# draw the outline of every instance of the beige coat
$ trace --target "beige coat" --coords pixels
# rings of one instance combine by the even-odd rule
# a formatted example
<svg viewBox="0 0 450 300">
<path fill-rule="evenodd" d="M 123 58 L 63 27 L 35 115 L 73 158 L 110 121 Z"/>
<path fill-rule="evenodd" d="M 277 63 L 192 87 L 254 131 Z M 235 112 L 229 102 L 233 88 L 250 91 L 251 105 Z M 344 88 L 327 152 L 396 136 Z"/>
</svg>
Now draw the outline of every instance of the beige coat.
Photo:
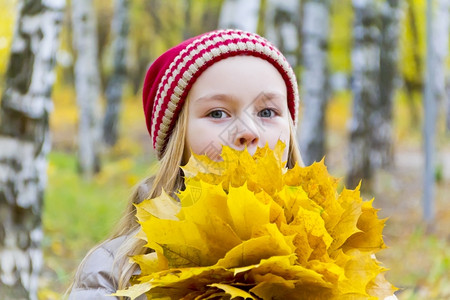
<svg viewBox="0 0 450 300">
<path fill-rule="evenodd" d="M 109 296 L 117 290 L 118 274 L 117 270 L 113 270 L 113 262 L 117 251 L 119 247 L 124 241 L 126 237 L 120 237 L 103 243 L 91 253 L 86 258 L 82 268 L 78 270 L 79 281 L 75 283 L 69 295 L 69 300 L 102 300 L 100 299 L 111 300 L 118 299 L 118 297 Z M 141 300 L 146 299 L 145 295 L 144 295 L 136 299 Z"/>
</svg>

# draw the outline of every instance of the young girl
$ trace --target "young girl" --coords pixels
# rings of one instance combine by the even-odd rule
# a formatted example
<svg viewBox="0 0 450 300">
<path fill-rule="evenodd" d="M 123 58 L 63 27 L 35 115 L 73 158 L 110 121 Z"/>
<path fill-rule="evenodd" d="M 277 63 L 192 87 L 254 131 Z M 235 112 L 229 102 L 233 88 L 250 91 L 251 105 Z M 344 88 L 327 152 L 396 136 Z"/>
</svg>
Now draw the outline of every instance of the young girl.
<svg viewBox="0 0 450 300">
<path fill-rule="evenodd" d="M 205 154 L 218 161 L 222 144 L 241 150 L 247 148 L 252 155 L 257 148 L 268 144 L 272 149 L 279 139 L 286 144 L 284 158 L 287 162 L 287 167 L 291 168 L 297 163 L 302 164 L 295 136 L 299 100 L 296 79 L 293 71 L 282 54 L 265 39 L 255 34 L 237 30 L 217 30 L 188 40 L 162 54 L 149 68 L 143 85 L 143 103 L 147 126 L 160 162 L 160 168 L 154 177 L 144 180 L 138 187 L 131 198 L 121 222 L 111 237 L 90 251 L 79 267 L 68 299 L 111 299 L 111 294 L 130 285 L 130 277 L 140 273 L 138 265 L 129 262 L 129 257 L 147 251 L 142 240 L 134 237 L 140 227 L 135 218 L 135 204 L 145 199 L 158 197 L 163 189 L 176 198 L 175 192 L 183 188 L 183 174 L 179 166 L 186 164 L 192 152 L 198 154 Z"/>
<path fill-rule="evenodd" d="M 272 148 L 280 138 L 287 146 L 285 156 L 289 168 L 301 160 L 294 134 L 298 111 L 298 95 L 297 82 L 293 71 L 282 54 L 269 42 L 258 35 L 238 30 L 218 30 L 189 39 L 161 55 L 149 68 L 143 85 L 143 103 L 147 126 L 160 162 L 160 168 L 154 177 L 144 180 L 132 195 L 126 212 L 117 228 L 110 238 L 90 251 L 79 267 L 68 299 L 111 299 L 110 294 L 129 285 L 130 277 L 140 271 L 137 265 L 129 263 L 129 257 L 144 252 L 143 241 L 134 237 L 139 228 L 135 215 L 135 204 L 145 199 L 159 196 L 162 190 L 169 191 L 175 198 L 175 192 L 183 187 L 183 174 L 180 167 L 186 163 L 192 153 L 207 154 L 210 158 L 219 159 L 222 144 L 239 149 L 247 148 L 251 153 L 268 143 Z"/>
</svg>

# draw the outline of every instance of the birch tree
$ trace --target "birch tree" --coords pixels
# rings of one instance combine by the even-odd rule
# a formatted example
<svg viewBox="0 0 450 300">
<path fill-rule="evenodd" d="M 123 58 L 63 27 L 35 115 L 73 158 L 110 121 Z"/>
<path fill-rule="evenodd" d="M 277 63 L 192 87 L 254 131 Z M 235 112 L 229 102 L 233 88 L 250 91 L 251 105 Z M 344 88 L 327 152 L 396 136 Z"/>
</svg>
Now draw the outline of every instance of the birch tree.
<svg viewBox="0 0 450 300">
<path fill-rule="evenodd" d="M 184 23 L 185 25 L 183 29 L 183 40 L 187 39 L 218 28 L 218 24 L 223 0 L 183 0 L 184 6 Z"/>
<path fill-rule="evenodd" d="M 445 99 L 445 60 L 448 53 L 448 43 L 449 25 L 448 21 L 450 4 L 448 0 L 438 0 L 434 12 L 432 1 L 428 0 L 426 13 L 427 21 L 426 25 L 427 41 L 426 66 L 426 70 L 424 94 L 424 105 L 425 109 L 424 116 L 424 160 L 425 162 L 423 176 L 424 181 L 423 196 L 423 216 L 425 221 L 430 225 L 435 220 L 435 186 L 436 128 L 436 120 L 438 116 L 437 110 L 439 100 Z"/>
<path fill-rule="evenodd" d="M 372 125 L 374 122 L 370 119 L 374 117 L 372 113 L 378 104 L 379 94 L 379 84 L 378 84 L 380 68 L 380 34 L 377 22 L 378 19 L 377 12 L 376 0 L 353 0 L 354 16 L 352 60 L 353 76 L 353 82 L 352 86 L 353 96 L 353 113 L 349 128 L 350 133 L 349 156 L 349 169 L 347 179 L 347 185 L 351 188 L 355 187 L 361 179 L 365 179 L 366 186 L 370 186 L 370 182 L 373 174 L 374 167 L 372 146 L 373 130 Z"/>
<path fill-rule="evenodd" d="M 436 66 L 435 52 L 433 38 L 434 33 L 433 26 L 433 6 L 431 0 L 427 0 L 426 5 L 426 65 L 425 82 L 423 94 L 424 112 L 423 140 L 424 152 L 423 192 L 423 218 L 430 226 L 434 219 L 435 183 L 435 140 L 436 120 L 437 113 L 436 109 L 435 84 L 433 83 L 434 77 L 433 71 Z"/>
<path fill-rule="evenodd" d="M 11 50 L 9 65 L 6 75 L 6 83 L 3 92 L 0 113 L 0 293 L 2 299 L 37 299 L 38 278 L 43 262 L 41 244 L 43 235 L 41 217 L 44 191 L 46 184 L 47 155 L 50 149 L 49 128 L 49 115 L 52 109 L 51 92 L 55 77 L 54 70 L 56 51 L 58 47 L 58 39 L 63 19 L 65 0 L 52 0 L 18 1 L 18 15 Z"/>
<path fill-rule="evenodd" d="M 447 77 L 446 89 L 447 97 L 447 102 L 446 119 L 446 129 L 450 134 L 450 73 Z"/>
<path fill-rule="evenodd" d="M 402 56 L 406 57 L 408 53 L 412 55 L 410 63 L 413 66 L 410 71 L 403 70 L 403 80 L 408 102 L 409 113 L 411 117 L 411 127 L 418 128 L 420 122 L 418 105 L 415 100 L 417 95 L 421 95 L 423 90 L 424 60 L 420 52 L 420 46 L 421 42 L 419 30 L 420 28 L 418 20 L 418 14 L 416 11 L 416 1 L 412 0 L 406 0 L 406 15 L 408 31 L 412 34 L 409 43 L 410 47 L 407 48 L 407 53 L 402 53 Z"/>
<path fill-rule="evenodd" d="M 98 55 L 96 21 L 95 12 L 92 0 L 72 0 L 72 22 L 74 50 L 76 54 L 75 69 L 75 83 L 77 103 L 79 107 L 79 128 L 78 145 L 79 149 L 78 158 L 78 162 L 79 168 L 85 179 L 90 179 L 95 173 L 99 171 L 100 165 L 99 157 L 101 136 L 100 111 L 100 77 Z"/>
<path fill-rule="evenodd" d="M 126 77 L 126 53 L 129 28 L 129 0 L 115 0 L 115 8 L 111 31 L 114 37 L 114 40 L 112 45 L 113 51 L 113 72 L 107 86 L 106 91 L 107 105 L 103 125 L 103 139 L 107 145 L 112 146 L 116 144 L 118 137 L 118 131 L 119 115 L 121 108 L 121 103 L 123 92 L 123 87 Z"/>
<path fill-rule="evenodd" d="M 252 32 L 256 32 L 258 23 L 258 19 L 260 6 L 260 0 L 224 0 L 223 3 L 219 20 L 219 28 L 228 28 L 239 29 Z"/>
<path fill-rule="evenodd" d="M 436 5 L 435 16 L 433 24 L 433 50 L 435 54 L 435 58 L 433 73 L 434 73 L 433 82 L 435 85 L 434 91 L 437 100 L 441 105 L 443 107 L 448 106 L 447 115 L 447 125 L 450 130 L 450 106 L 446 88 L 448 78 L 446 60 L 449 54 L 450 7 L 450 0 L 437 0 Z"/>
<path fill-rule="evenodd" d="M 372 113 L 370 118 L 373 137 L 373 143 L 371 148 L 372 154 L 372 161 L 377 165 L 374 167 L 387 167 L 393 164 L 392 121 L 392 110 L 397 80 L 398 82 L 398 45 L 400 29 L 400 19 L 401 15 L 400 4 L 401 0 L 386 0 L 381 5 L 380 16 L 381 14 L 381 34 L 380 63 L 379 96 L 379 101 Z"/>
<path fill-rule="evenodd" d="M 302 121 L 299 129 L 300 137 L 299 135 L 300 146 L 305 164 L 309 165 L 315 161 L 319 161 L 325 156 L 325 117 L 327 102 L 329 95 L 327 55 L 328 43 L 329 21 L 329 12 L 330 4 L 328 0 L 305 0 L 303 10 L 303 62 L 304 70 L 302 74 L 302 97 L 304 105 Z"/>
<path fill-rule="evenodd" d="M 300 55 L 301 51 L 300 50 L 301 22 L 300 14 L 301 10 L 300 5 L 301 0 L 287 0 L 283 1 L 275 0 L 267 0 L 265 11 L 265 37 L 277 46 L 279 50 L 283 53 L 291 65 L 295 66 L 299 65 Z"/>
</svg>

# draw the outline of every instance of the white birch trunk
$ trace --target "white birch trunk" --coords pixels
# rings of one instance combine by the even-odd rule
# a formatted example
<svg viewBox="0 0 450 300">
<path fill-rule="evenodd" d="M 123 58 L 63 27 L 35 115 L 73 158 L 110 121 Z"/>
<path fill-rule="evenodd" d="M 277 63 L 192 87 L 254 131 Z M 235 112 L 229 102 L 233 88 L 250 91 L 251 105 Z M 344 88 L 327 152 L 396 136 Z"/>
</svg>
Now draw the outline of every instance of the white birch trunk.
<svg viewBox="0 0 450 300">
<path fill-rule="evenodd" d="M 239 29 L 251 32 L 256 32 L 258 23 L 259 12 L 260 6 L 260 0 L 224 0 L 222 7 L 220 16 L 219 21 L 219 28 Z"/>
<path fill-rule="evenodd" d="M 381 29 L 380 69 L 379 90 L 380 94 L 379 101 L 374 110 L 370 119 L 372 123 L 373 132 L 372 159 L 375 167 L 380 167 L 387 168 L 393 164 L 393 149 L 392 134 L 393 130 L 392 125 L 392 109 L 398 78 L 398 45 L 400 29 L 400 18 L 401 14 L 400 5 L 401 0 L 387 0 L 381 4 Z"/>
<path fill-rule="evenodd" d="M 446 60 L 449 54 L 449 41 L 450 19 L 450 0 L 436 0 L 435 15 L 433 25 L 433 40 L 434 60 L 435 58 L 433 73 L 433 83 L 435 84 L 434 91 L 436 99 L 439 104 L 439 106 L 444 107 L 444 112 L 449 102 L 446 87 L 448 74 Z M 450 125 L 450 112 L 447 110 L 447 125 Z"/>
<path fill-rule="evenodd" d="M 371 118 L 373 118 L 372 112 L 376 109 L 379 101 L 379 83 L 378 85 L 380 66 L 380 35 L 377 23 L 378 18 L 377 13 L 376 0 L 353 0 L 354 13 L 353 44 L 352 57 L 353 79 L 352 89 L 353 93 L 353 113 L 349 128 L 350 133 L 349 156 L 349 169 L 347 177 L 347 184 L 349 188 L 354 188 L 362 178 L 366 187 L 370 187 L 373 174 L 374 164 L 372 160 L 372 145 L 373 131 Z"/>
<path fill-rule="evenodd" d="M 72 21 L 74 50 L 77 54 L 75 65 L 75 80 L 76 96 L 79 109 L 79 128 L 78 145 L 79 149 L 78 162 L 80 170 L 84 178 L 88 180 L 99 170 L 100 166 L 99 155 L 101 143 L 100 104 L 100 79 L 96 22 L 95 12 L 92 0 L 72 0 Z"/>
<path fill-rule="evenodd" d="M 446 129 L 449 134 L 450 132 L 450 70 L 446 70 L 446 104 L 445 102 L 446 110 Z M 450 19 L 450 7 L 448 12 L 447 10 L 447 21 L 449 17 Z M 447 23 L 448 29 L 450 32 L 450 21 L 448 25 Z"/>
<path fill-rule="evenodd" d="M 47 155 L 50 149 L 48 118 L 53 106 L 50 96 L 55 77 L 54 68 L 59 34 L 64 15 L 63 11 L 65 4 L 64 0 L 37 1 L 19 1 L 18 8 L 19 13 L 15 29 L 5 87 L 2 97 L 0 124 L 0 294 L 2 299 L 37 299 L 38 280 L 43 262 L 41 244 L 43 234 L 41 217 L 44 191 L 46 185 Z"/>
<path fill-rule="evenodd" d="M 303 115 L 299 130 L 299 141 L 303 159 L 306 165 L 309 165 L 315 161 L 319 161 L 325 156 L 325 118 L 326 108 L 329 96 L 328 72 L 327 57 L 329 25 L 329 0 L 308 0 L 304 1 L 303 30 L 303 63 L 304 69 L 301 77 L 302 79 L 301 89 L 302 95 L 302 100 L 304 104 Z"/>
<path fill-rule="evenodd" d="M 433 4 L 431 0 L 427 0 L 426 4 L 426 64 L 425 83 L 423 92 L 424 114 L 423 139 L 424 153 L 423 190 L 423 218 L 429 227 L 433 224 L 435 213 L 434 205 L 435 201 L 435 162 L 436 121 L 437 113 L 436 92 L 436 88 L 434 72 L 436 65 L 436 54 L 433 36 L 434 36 L 433 20 L 434 16 L 433 11 Z"/>
<path fill-rule="evenodd" d="M 292 66 L 296 66 L 299 65 L 300 50 L 299 39 L 300 41 L 301 29 L 300 7 L 301 1 L 299 0 L 286 0 L 282 1 L 276 0 L 267 0 L 265 18 L 265 37 L 270 41 L 275 44 L 284 55 Z"/>
<path fill-rule="evenodd" d="M 116 144 L 118 137 L 119 114 L 121 109 L 121 103 L 123 92 L 123 87 L 126 77 L 126 63 L 127 43 L 129 27 L 129 0 L 115 0 L 115 9 L 111 31 L 114 37 L 113 45 L 113 60 L 114 69 L 106 89 L 107 106 L 103 124 L 103 139 L 107 145 L 112 146 Z"/>
<path fill-rule="evenodd" d="M 446 87 L 447 100 L 446 107 L 446 126 L 447 132 L 449 132 L 450 134 L 450 74 L 447 74 Z"/>
</svg>

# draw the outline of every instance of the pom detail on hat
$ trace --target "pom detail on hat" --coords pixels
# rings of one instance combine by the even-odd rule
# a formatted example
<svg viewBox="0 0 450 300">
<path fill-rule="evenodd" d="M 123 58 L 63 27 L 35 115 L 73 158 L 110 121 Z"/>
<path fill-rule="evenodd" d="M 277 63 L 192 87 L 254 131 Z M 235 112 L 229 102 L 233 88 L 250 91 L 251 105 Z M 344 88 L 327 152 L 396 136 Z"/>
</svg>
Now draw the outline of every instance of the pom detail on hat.
<svg viewBox="0 0 450 300">
<path fill-rule="evenodd" d="M 191 87 L 204 70 L 216 62 L 231 56 L 244 55 L 259 57 L 271 63 L 279 72 L 286 83 L 288 107 L 295 126 L 297 120 L 298 110 L 298 89 L 295 75 L 284 55 L 265 39 L 256 34 L 239 30 L 216 30 L 187 40 L 163 53 L 150 67 L 145 78 L 143 89 L 143 104 L 147 127 L 152 139 L 152 144 L 159 158 L 163 155 L 169 137 Z"/>
</svg>

